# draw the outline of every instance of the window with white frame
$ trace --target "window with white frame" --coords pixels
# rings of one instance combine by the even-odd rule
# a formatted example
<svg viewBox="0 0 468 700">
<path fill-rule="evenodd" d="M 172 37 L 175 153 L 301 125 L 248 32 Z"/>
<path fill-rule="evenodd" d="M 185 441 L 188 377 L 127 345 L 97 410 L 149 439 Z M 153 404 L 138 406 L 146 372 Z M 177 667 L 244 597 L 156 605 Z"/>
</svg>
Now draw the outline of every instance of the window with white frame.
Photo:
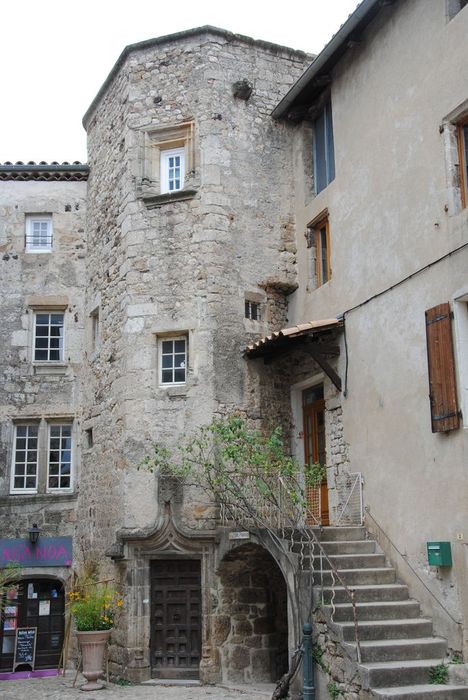
<svg viewBox="0 0 468 700">
<path fill-rule="evenodd" d="M 161 185 L 161 194 L 170 193 L 182 190 L 184 185 L 185 163 L 185 148 L 175 148 L 177 149 L 162 150 L 160 154 L 160 163 L 161 171 L 160 175 Z"/>
<path fill-rule="evenodd" d="M 34 319 L 34 340 L 33 357 L 35 362 L 63 362 L 64 354 L 64 313 L 55 311 L 49 312 L 42 312 L 35 312 Z"/>
<path fill-rule="evenodd" d="M 45 252 L 50 252 L 52 249 L 53 238 L 52 219 L 52 215 L 35 215 L 31 214 L 26 216 L 26 231 L 25 248 L 27 252 L 34 252 L 38 253 Z"/>
<path fill-rule="evenodd" d="M 15 431 L 13 457 L 12 478 L 12 491 L 33 492 L 37 492 L 38 472 L 38 436 L 39 424 L 33 424 L 15 425 Z"/>
<path fill-rule="evenodd" d="M 42 420 L 28 423 L 19 423 L 14 426 L 14 437 L 12 455 L 11 493 L 31 493 L 69 491 L 72 489 L 72 470 L 73 466 L 72 447 L 72 433 L 73 427 L 71 422 L 50 422 Z"/>
<path fill-rule="evenodd" d="M 169 338 L 160 338 L 159 344 L 160 384 L 166 386 L 183 384 L 186 382 L 187 370 L 187 360 L 188 356 L 187 347 L 187 336 L 178 336 Z"/>
<path fill-rule="evenodd" d="M 245 318 L 250 320 L 261 321 L 261 306 L 259 302 L 254 300 L 246 299 L 245 302 Z"/>
</svg>

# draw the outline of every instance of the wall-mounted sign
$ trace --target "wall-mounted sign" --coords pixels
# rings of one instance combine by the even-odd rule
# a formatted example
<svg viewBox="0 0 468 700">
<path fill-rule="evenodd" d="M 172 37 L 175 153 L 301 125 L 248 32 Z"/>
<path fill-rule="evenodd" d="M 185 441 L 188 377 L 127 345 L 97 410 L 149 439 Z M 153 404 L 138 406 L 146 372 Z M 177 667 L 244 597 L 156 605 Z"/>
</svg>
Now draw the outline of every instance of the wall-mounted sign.
<svg viewBox="0 0 468 700">
<path fill-rule="evenodd" d="M 34 545 L 27 539 L 0 539 L 0 568 L 3 568 L 11 562 L 17 562 L 23 566 L 28 567 L 67 566 L 72 566 L 72 537 L 39 537 L 38 543 Z"/>
<path fill-rule="evenodd" d="M 229 539 L 232 540 L 240 540 L 249 539 L 251 534 L 247 531 L 239 531 L 237 532 L 233 532 L 229 533 Z"/>
<path fill-rule="evenodd" d="M 37 627 L 22 628 L 18 628 L 16 632 L 13 667 L 14 672 L 18 666 L 25 664 L 31 666 L 31 670 L 34 670 L 37 632 Z"/>
</svg>

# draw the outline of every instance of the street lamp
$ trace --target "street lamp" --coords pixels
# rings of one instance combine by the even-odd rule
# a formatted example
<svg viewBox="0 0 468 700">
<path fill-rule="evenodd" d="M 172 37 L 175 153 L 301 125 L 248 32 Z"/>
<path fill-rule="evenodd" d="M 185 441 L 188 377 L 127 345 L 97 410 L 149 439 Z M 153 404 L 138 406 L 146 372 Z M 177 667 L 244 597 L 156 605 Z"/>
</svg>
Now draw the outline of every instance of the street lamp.
<svg viewBox="0 0 468 700">
<path fill-rule="evenodd" d="M 36 545 L 38 541 L 40 533 L 40 529 L 37 524 L 38 523 L 33 523 L 32 527 L 29 530 L 29 540 L 32 545 Z"/>
</svg>

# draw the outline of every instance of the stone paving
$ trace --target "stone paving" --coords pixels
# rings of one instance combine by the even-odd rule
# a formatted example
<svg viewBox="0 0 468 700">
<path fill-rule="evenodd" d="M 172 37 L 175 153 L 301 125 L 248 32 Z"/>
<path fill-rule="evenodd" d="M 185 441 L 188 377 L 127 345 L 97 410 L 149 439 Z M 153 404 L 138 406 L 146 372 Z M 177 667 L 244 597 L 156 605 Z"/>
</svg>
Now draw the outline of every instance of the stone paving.
<svg viewBox="0 0 468 700">
<path fill-rule="evenodd" d="M 80 686 L 84 681 L 83 677 L 79 678 L 75 688 L 73 688 L 74 672 L 69 672 L 65 677 L 37 678 L 24 680 L 6 681 L 0 681 L 0 700 L 75 700 L 87 698 L 91 700 L 217 700 L 257 700 L 271 698 L 274 685 L 225 687 L 219 686 L 188 686 L 143 685 L 121 686 L 109 683 L 105 689 L 87 694 L 81 693 Z"/>
</svg>

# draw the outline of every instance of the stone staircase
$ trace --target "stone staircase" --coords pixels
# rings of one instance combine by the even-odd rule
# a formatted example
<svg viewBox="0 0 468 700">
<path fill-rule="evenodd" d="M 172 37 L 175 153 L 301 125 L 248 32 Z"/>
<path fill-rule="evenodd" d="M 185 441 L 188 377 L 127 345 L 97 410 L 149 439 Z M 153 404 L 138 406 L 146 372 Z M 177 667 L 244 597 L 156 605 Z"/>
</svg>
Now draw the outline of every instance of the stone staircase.
<svg viewBox="0 0 468 700">
<path fill-rule="evenodd" d="M 397 582 L 395 569 L 388 565 L 376 542 L 369 538 L 364 527 L 328 527 L 314 530 L 325 551 L 347 586 L 355 590 L 362 663 L 357 665 L 363 688 L 369 691 L 370 695 L 381 700 L 468 700 L 468 686 L 430 684 L 430 669 L 446 660 L 447 641 L 432 634 L 432 620 L 421 616 L 420 604 L 410 598 L 407 586 Z M 337 583 L 333 587 L 330 565 L 324 557 L 318 571 L 320 560 L 318 556 L 314 561 L 314 584 L 316 603 L 321 599 L 321 585 L 323 585 L 323 613 L 330 619 L 332 609 L 330 603 L 333 591 L 335 611 L 329 625 L 350 659 L 356 660 L 356 643 L 351 601 L 345 589 Z M 300 546 L 298 542 L 292 549 L 299 553 Z"/>
</svg>

